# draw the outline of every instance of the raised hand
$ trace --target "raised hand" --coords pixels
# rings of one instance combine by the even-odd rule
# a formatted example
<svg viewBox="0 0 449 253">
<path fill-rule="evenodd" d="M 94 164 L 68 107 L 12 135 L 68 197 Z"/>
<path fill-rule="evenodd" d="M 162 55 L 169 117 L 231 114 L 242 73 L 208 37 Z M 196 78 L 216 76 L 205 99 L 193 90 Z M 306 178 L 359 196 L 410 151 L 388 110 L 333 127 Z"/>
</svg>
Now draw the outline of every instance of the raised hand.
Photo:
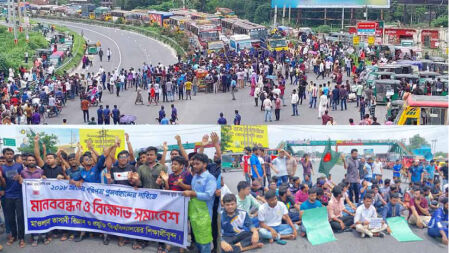
<svg viewBox="0 0 449 253">
<path fill-rule="evenodd" d="M 212 132 L 210 135 L 212 143 L 215 145 L 215 144 L 219 143 L 219 137 L 217 133 L 216 132 Z"/>
</svg>

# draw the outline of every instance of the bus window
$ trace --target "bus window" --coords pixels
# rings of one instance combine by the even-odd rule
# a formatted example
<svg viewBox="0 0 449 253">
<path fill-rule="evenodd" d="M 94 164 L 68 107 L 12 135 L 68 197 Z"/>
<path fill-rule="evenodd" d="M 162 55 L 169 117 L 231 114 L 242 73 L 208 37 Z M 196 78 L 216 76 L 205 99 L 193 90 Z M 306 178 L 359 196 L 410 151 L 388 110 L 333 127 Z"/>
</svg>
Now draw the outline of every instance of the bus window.
<svg viewBox="0 0 449 253">
<path fill-rule="evenodd" d="M 417 125 L 417 119 L 415 118 L 407 118 L 406 123 L 405 121 L 405 125 Z"/>
<path fill-rule="evenodd" d="M 421 111 L 421 125 L 445 125 L 447 109 L 443 108 L 422 108 Z"/>
</svg>

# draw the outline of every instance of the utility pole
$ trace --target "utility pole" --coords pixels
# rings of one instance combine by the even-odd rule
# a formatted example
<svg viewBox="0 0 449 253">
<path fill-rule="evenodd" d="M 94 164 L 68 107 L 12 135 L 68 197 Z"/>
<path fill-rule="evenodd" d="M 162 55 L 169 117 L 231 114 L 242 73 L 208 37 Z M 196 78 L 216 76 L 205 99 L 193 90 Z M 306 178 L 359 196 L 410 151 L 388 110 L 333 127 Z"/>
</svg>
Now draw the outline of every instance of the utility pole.
<svg viewBox="0 0 449 253">
<path fill-rule="evenodd" d="M 342 13 L 341 28 L 342 32 L 344 29 L 344 24 L 345 10 L 346 9 L 342 8 Z"/>
<path fill-rule="evenodd" d="M 277 11 L 277 5 L 275 5 L 274 16 L 273 26 L 276 26 L 277 18 L 277 13 L 278 9 Z"/>
<path fill-rule="evenodd" d="M 288 19 L 289 27 L 291 24 L 291 6 L 289 6 Z"/>
<path fill-rule="evenodd" d="M 14 43 L 17 44 L 18 44 L 17 29 L 16 11 L 14 4 L 14 0 L 12 0 L 13 5 L 12 3 L 13 19 L 13 23 L 14 39 Z"/>
<path fill-rule="evenodd" d="M 284 23 L 286 11 L 286 7 L 285 3 L 283 7 L 282 22 L 283 27 L 284 25 Z"/>
</svg>

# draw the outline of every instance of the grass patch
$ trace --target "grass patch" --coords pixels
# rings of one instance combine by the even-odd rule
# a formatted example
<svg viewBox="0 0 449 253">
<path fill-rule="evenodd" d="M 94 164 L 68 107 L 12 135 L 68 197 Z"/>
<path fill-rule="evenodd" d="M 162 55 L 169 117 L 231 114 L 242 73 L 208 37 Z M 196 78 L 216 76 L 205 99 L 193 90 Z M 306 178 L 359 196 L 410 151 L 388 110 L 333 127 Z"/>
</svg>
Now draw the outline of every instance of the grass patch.
<svg viewBox="0 0 449 253">
<path fill-rule="evenodd" d="M 0 26 L 0 43 L 1 47 L 0 56 L 0 69 L 4 71 L 12 68 L 16 70 L 21 66 L 23 66 L 28 69 L 33 66 L 33 58 L 35 54 L 35 50 L 41 48 L 48 48 L 49 45 L 45 38 L 41 33 L 37 32 L 29 31 L 29 42 L 26 42 L 26 37 L 25 32 L 21 32 L 17 31 L 18 37 L 18 43 L 14 45 L 14 33 L 8 31 L 8 27 L 4 26 Z M 28 52 L 29 58 L 28 63 L 25 63 L 25 52 Z"/>
</svg>

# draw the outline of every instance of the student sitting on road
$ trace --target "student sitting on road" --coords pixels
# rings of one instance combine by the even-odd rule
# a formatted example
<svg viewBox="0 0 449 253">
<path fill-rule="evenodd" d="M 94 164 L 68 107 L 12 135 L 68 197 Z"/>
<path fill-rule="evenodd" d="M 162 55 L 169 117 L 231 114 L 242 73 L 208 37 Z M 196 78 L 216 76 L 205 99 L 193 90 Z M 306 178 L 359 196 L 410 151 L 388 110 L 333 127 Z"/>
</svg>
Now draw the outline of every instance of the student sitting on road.
<svg viewBox="0 0 449 253">
<path fill-rule="evenodd" d="M 308 192 L 308 199 L 300 205 L 300 217 L 302 220 L 302 216 L 304 212 L 304 211 L 309 209 L 321 207 L 323 206 L 319 200 L 317 200 L 317 192 L 315 188 L 311 188 Z M 301 231 L 300 235 L 303 237 L 306 235 L 306 230 L 302 223 L 300 227 Z"/>
<path fill-rule="evenodd" d="M 382 219 L 381 226 L 377 228 L 371 228 L 370 223 L 373 219 L 377 218 L 377 213 L 375 208 L 372 204 L 373 198 L 371 194 L 364 195 L 363 204 L 358 207 L 355 214 L 354 218 L 354 222 L 357 232 L 361 233 L 361 237 L 364 238 L 365 236 L 372 237 L 374 236 L 383 238 L 384 234 L 380 231 L 387 230 L 387 224 Z"/>
<path fill-rule="evenodd" d="M 385 222 L 387 218 L 396 217 L 400 217 L 402 212 L 406 210 L 403 203 L 400 200 L 399 194 L 397 193 L 392 193 L 390 197 L 390 201 L 385 206 L 382 211 L 382 217 Z M 387 231 L 390 235 L 391 231 L 390 227 L 387 227 Z"/>
<path fill-rule="evenodd" d="M 287 208 L 290 219 L 295 223 L 300 223 L 299 212 L 300 208 L 299 207 L 300 205 L 295 203 L 295 201 L 290 191 L 289 190 L 287 185 L 283 185 L 279 187 L 279 189 L 278 200 L 285 204 Z"/>
<path fill-rule="evenodd" d="M 423 190 L 418 188 L 414 188 L 416 189 L 413 189 L 413 198 L 410 200 L 409 209 L 410 214 L 408 220 L 410 224 L 415 225 L 419 228 L 426 228 L 431 218 L 430 214 L 428 209 L 429 209 L 427 200 L 422 196 Z"/>
<path fill-rule="evenodd" d="M 237 186 L 238 194 L 236 195 L 237 207 L 238 208 L 250 214 L 253 224 L 257 227 L 259 226 L 258 221 L 257 214 L 258 216 L 258 210 L 261 204 L 250 194 L 250 186 L 248 182 L 244 181 L 240 181 Z"/>
<path fill-rule="evenodd" d="M 222 211 L 221 218 L 222 238 L 221 247 L 224 252 L 231 252 L 236 253 L 263 247 L 263 243 L 259 242 L 259 233 L 252 223 L 248 213 L 247 212 L 237 208 L 237 200 L 235 195 L 231 194 L 226 194 L 223 198 L 224 211 Z"/>
<path fill-rule="evenodd" d="M 349 227 L 353 225 L 353 217 L 350 212 L 345 209 L 344 200 L 342 192 L 342 188 L 339 186 L 335 186 L 332 191 L 332 196 L 329 202 L 327 207 L 330 224 L 332 228 L 335 232 L 349 232 L 353 230 Z M 349 216 L 343 216 L 343 212 L 349 213 Z"/>
<path fill-rule="evenodd" d="M 433 214 L 428 226 L 428 234 L 432 237 L 437 238 L 441 238 L 443 243 L 447 245 L 448 243 L 448 199 L 446 196 L 441 202 L 443 205 L 443 207 L 437 209 Z"/>
<path fill-rule="evenodd" d="M 297 235 L 296 227 L 293 223 L 288 215 L 288 210 L 284 203 L 278 201 L 276 196 L 276 192 L 270 189 L 265 195 L 266 203 L 262 205 L 259 209 L 259 221 L 261 229 L 259 231 L 261 239 L 267 239 L 271 242 L 275 241 L 279 244 L 284 245 L 287 243 L 283 239 L 289 239 L 294 240 Z M 287 224 L 281 224 L 283 219 Z"/>
</svg>

